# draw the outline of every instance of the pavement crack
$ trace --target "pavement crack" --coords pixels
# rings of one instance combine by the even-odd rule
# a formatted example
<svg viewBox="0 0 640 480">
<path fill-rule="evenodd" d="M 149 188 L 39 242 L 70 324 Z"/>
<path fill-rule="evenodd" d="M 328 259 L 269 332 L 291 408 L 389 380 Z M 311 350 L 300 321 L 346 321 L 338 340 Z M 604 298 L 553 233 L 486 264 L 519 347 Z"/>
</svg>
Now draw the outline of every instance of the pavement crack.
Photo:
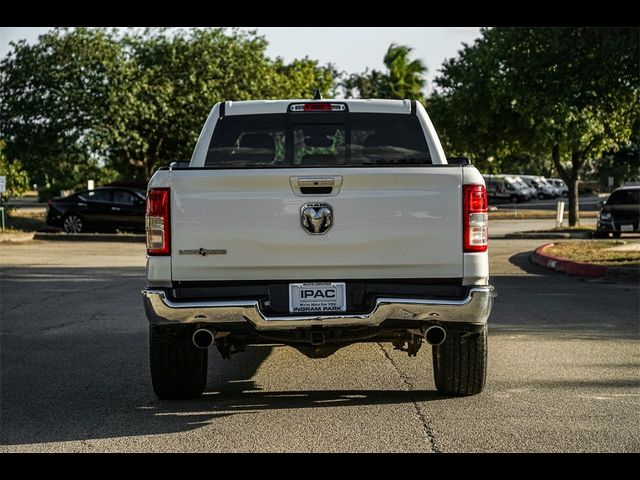
<svg viewBox="0 0 640 480">
<path fill-rule="evenodd" d="M 381 343 L 377 343 L 377 344 L 384 355 L 398 374 L 401 381 L 406 386 L 407 396 L 413 406 L 417 418 L 421 425 L 429 448 L 432 453 L 440 453 L 440 450 L 437 444 L 433 430 L 426 416 L 422 411 L 414 395 L 413 396 L 414 387 L 409 376 L 404 372 L 400 368 Z"/>
<path fill-rule="evenodd" d="M 77 320 L 65 322 L 40 329 L 40 332 L 46 332 L 63 328 L 65 328 L 71 325 L 75 325 L 83 323 L 89 323 L 94 321 L 100 316 L 105 314 L 102 310 L 97 310 L 92 313 L 89 318 L 84 318 Z"/>
</svg>

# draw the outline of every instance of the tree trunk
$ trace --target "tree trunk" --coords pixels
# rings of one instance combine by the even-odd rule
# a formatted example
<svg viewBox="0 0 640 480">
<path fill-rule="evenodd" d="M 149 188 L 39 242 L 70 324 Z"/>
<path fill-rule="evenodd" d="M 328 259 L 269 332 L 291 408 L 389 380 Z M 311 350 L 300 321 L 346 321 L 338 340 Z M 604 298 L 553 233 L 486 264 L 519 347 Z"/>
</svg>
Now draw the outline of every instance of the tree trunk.
<svg viewBox="0 0 640 480">
<path fill-rule="evenodd" d="M 579 195 L 580 171 L 584 162 L 580 152 L 572 152 L 571 160 L 572 164 L 570 175 L 560 162 L 560 149 L 558 144 L 555 144 L 552 149 L 552 160 L 561 178 L 565 181 L 569 190 L 569 227 L 579 226 Z"/>
<path fill-rule="evenodd" d="M 143 163 L 145 179 L 148 182 L 151 177 L 153 173 L 153 160 L 149 158 L 145 155 L 143 160 L 144 164 Z"/>
<path fill-rule="evenodd" d="M 584 163 L 584 160 L 579 152 L 572 152 L 571 159 L 572 163 L 571 176 L 571 183 L 569 186 L 569 226 L 571 227 L 580 225 L 579 214 L 579 185 L 581 178 L 580 172 Z"/>
<path fill-rule="evenodd" d="M 580 225 L 579 218 L 579 196 L 578 192 L 579 190 L 579 177 L 572 176 L 568 185 L 569 189 L 569 226 L 571 227 Z"/>
</svg>

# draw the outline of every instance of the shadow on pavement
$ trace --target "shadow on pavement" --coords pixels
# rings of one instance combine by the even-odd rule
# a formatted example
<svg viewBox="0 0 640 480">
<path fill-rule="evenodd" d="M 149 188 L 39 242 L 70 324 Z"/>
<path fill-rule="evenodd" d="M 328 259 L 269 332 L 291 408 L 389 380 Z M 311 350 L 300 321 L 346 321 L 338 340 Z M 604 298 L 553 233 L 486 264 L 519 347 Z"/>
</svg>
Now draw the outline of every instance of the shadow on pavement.
<svg viewBox="0 0 640 480">
<path fill-rule="evenodd" d="M 544 268 L 531 262 L 530 257 L 533 253 L 533 251 L 526 251 L 528 252 L 523 252 L 513 255 L 509 258 L 509 262 L 516 266 L 520 268 L 527 273 L 535 275 L 566 275 L 556 271 Z M 545 241 L 541 241 L 541 245 L 546 242 Z"/>
<path fill-rule="evenodd" d="M 144 280 L 142 268 L 55 268 L 5 268 L 0 278 L 2 290 L 0 352 L 0 445 L 8 445 L 128 437 L 189 431 L 226 416 L 255 414 L 260 411 L 351 406 L 382 405 L 432 401 L 444 398 L 434 391 L 417 391 L 368 389 L 265 391 L 254 380 L 256 372 L 272 351 L 272 346 L 249 347 L 246 353 L 225 361 L 211 350 L 207 391 L 199 400 L 160 402 L 153 393 L 149 377 L 147 328 L 140 295 Z M 498 334 L 511 330 L 520 334 L 540 332 L 555 340 L 562 333 L 604 339 L 637 340 L 639 311 L 637 289 L 626 289 L 619 286 L 592 284 L 541 269 L 546 275 L 500 275 L 492 279 L 498 290 L 490 331 Z M 512 262 L 533 273 L 538 273 L 523 252 L 510 258 Z M 604 385 L 595 380 L 595 386 L 611 387 L 626 386 L 626 380 Z"/>
<path fill-rule="evenodd" d="M 1 445 L 13 445 L 162 434 L 188 431 L 230 415 L 254 413 L 258 411 L 406 403 L 434 400 L 442 397 L 434 391 L 376 390 L 265 391 L 252 379 L 257 369 L 268 356 L 272 347 L 249 347 L 241 357 L 222 361 L 213 350 L 209 364 L 210 373 L 207 391 L 199 400 L 161 401 L 154 396 L 148 377 L 147 344 L 144 333 L 134 335 L 106 334 L 95 340 L 74 336 L 54 340 L 11 338 L 4 339 L 2 362 L 11 367 L 3 371 L 1 396 L 2 420 Z"/>
<path fill-rule="evenodd" d="M 259 411 L 308 408 L 328 408 L 336 406 L 409 403 L 441 398 L 433 391 L 340 390 L 264 392 L 253 379 L 257 370 L 273 350 L 270 346 L 250 346 L 246 352 L 229 360 L 222 360 L 215 349 L 210 349 L 208 389 L 200 399 L 185 401 L 160 401 L 154 395 L 149 376 L 147 324 L 142 307 L 140 291 L 144 284 L 143 268 L 83 268 L 6 268 L 0 278 L 2 291 L 0 350 L 0 445 L 18 445 L 93 439 L 103 439 L 188 431 L 221 417 Z"/>
</svg>

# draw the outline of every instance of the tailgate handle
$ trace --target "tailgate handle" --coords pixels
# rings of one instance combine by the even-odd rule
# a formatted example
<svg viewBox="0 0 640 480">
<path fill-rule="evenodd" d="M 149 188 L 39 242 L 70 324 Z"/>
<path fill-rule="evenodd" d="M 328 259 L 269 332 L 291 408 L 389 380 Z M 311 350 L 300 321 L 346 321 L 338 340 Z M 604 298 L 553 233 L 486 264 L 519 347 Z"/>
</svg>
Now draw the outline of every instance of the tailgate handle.
<svg viewBox="0 0 640 480">
<path fill-rule="evenodd" d="M 340 190 L 342 183 L 342 176 L 325 176 L 323 177 L 290 177 L 290 184 L 295 194 L 299 196 L 310 195 L 325 195 L 332 196 L 337 194 Z"/>
<path fill-rule="evenodd" d="M 298 185 L 301 187 L 307 187 L 311 188 L 318 187 L 333 187 L 336 181 L 335 176 L 331 178 L 298 178 Z"/>
</svg>

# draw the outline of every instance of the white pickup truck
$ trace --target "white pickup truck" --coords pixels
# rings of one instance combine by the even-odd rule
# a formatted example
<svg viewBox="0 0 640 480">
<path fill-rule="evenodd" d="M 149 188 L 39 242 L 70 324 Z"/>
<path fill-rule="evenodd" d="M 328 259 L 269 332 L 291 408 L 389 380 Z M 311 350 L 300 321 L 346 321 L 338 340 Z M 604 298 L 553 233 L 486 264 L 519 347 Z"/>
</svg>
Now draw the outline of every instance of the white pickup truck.
<svg viewBox="0 0 640 480">
<path fill-rule="evenodd" d="M 487 198 L 483 178 L 476 168 L 464 163 L 449 164 L 429 118 L 421 103 L 407 100 L 274 100 L 218 103 L 213 107 L 199 137 L 189 164 L 159 168 L 148 183 L 146 215 L 147 249 L 147 286 L 143 293 L 145 311 L 150 324 L 150 362 L 153 387 L 159 398 L 188 398 L 200 396 L 206 387 L 208 347 L 215 345 L 224 359 L 244 350 L 247 344 L 274 343 L 289 345 L 311 358 L 328 357 L 340 348 L 359 342 L 387 342 L 415 357 L 423 342 L 432 346 L 435 387 L 446 395 L 472 395 L 483 391 L 487 365 L 487 323 L 495 291 L 489 283 Z"/>
</svg>

